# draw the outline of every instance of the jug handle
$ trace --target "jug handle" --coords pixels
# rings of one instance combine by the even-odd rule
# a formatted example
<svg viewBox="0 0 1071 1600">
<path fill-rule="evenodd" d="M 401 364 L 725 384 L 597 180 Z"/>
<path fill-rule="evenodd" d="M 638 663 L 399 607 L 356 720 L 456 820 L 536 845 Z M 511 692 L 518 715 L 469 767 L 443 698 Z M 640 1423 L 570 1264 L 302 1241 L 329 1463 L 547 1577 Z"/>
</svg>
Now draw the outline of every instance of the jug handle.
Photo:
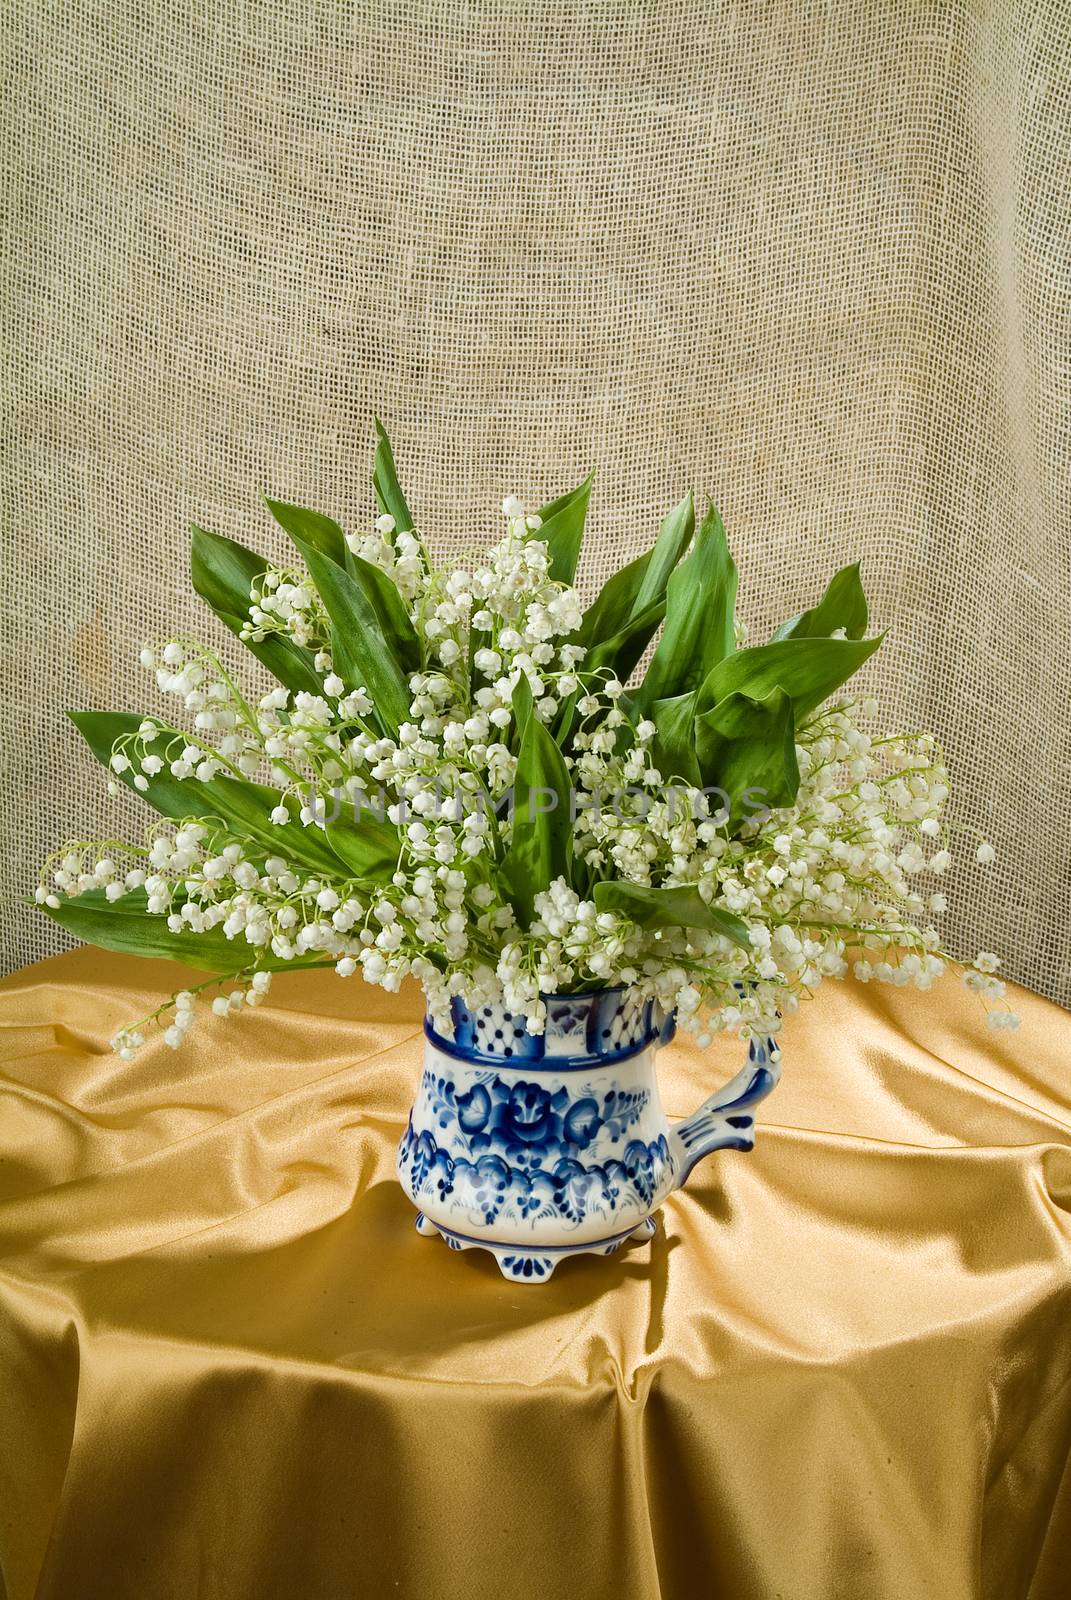
<svg viewBox="0 0 1071 1600">
<path fill-rule="evenodd" d="M 714 1093 L 694 1112 L 672 1128 L 668 1139 L 678 1167 L 675 1188 L 683 1186 L 696 1164 L 714 1151 L 725 1148 L 748 1151 L 753 1148 L 755 1135 L 752 1109 L 773 1090 L 780 1078 L 780 1052 L 772 1037 L 750 1041 L 748 1063 L 735 1077 Z"/>
</svg>

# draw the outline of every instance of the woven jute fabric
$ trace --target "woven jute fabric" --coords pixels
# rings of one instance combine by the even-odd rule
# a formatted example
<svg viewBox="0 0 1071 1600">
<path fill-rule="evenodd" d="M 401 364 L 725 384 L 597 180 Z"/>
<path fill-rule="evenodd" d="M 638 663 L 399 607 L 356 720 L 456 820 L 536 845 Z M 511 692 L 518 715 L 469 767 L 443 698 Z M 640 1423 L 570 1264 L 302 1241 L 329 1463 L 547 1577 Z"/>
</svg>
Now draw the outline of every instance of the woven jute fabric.
<svg viewBox="0 0 1071 1600">
<path fill-rule="evenodd" d="M 866 675 L 893 723 L 937 730 L 958 778 L 958 820 L 993 839 L 1000 860 L 950 886 L 949 939 L 964 952 L 992 946 L 1025 984 L 1069 1000 L 1071 528 L 1069 524 L 1071 77 L 1065 0 L 905 3 L 888 0 L 648 0 L 257 4 L 247 0 L 10 0 L 5 10 L 3 309 L 5 326 L 3 771 L 6 959 L 10 966 L 53 951 L 63 940 L 19 900 L 54 844 L 146 826 L 134 798 L 114 801 L 63 715 L 65 707 L 162 708 L 154 685 L 135 663 L 141 641 L 214 626 L 185 578 L 189 520 L 282 552 L 256 491 L 315 505 L 354 527 L 372 515 L 368 481 L 372 411 L 386 418 L 418 522 L 441 551 L 492 542 L 503 493 L 548 499 L 598 465 L 584 585 L 640 550 L 687 484 L 720 503 L 743 574 L 742 606 L 753 637 L 815 598 L 833 568 L 861 554 L 876 622 L 893 630 Z"/>
</svg>

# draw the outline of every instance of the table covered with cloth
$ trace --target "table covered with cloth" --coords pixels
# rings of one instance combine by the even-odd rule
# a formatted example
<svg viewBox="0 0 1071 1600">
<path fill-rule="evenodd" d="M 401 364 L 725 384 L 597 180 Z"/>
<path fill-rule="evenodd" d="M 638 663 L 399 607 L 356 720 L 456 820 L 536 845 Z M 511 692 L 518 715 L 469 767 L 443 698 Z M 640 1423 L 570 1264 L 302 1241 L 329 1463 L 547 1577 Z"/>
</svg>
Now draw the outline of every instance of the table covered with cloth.
<svg viewBox="0 0 1071 1600">
<path fill-rule="evenodd" d="M 1020 992 L 1021 1031 L 994 1033 L 975 999 L 952 981 L 929 994 L 831 983 L 784 1028 L 783 1082 L 763 1108 L 755 1151 L 717 1153 L 664 1206 L 659 1234 L 609 1257 L 567 1260 L 547 1284 L 511 1284 L 482 1252 L 454 1253 L 415 1232 L 413 1210 L 394 1179 L 394 1152 L 421 1069 L 423 1011 L 415 987 L 395 996 L 327 972 L 277 978 L 267 1004 L 236 1019 L 208 1015 L 177 1053 L 158 1038 L 124 1062 L 108 1040 L 185 980 L 174 967 L 81 950 L 26 969 L 0 984 L 0 1548 L 4 1600 L 669 1600 L 697 1596 L 744 1600 L 1065 1600 L 1071 1590 L 1071 1017 Z M 666 1109 L 682 1116 L 739 1065 L 740 1042 L 722 1038 L 705 1053 L 680 1038 L 659 1056 Z"/>
</svg>

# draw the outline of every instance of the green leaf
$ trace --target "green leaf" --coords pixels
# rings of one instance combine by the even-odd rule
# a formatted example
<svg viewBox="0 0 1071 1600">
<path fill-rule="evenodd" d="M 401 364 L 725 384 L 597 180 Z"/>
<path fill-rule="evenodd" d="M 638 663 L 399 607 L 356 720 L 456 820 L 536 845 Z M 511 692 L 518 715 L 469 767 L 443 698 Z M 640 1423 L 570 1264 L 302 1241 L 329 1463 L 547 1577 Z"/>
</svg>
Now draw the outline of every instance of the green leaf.
<svg viewBox="0 0 1071 1600">
<path fill-rule="evenodd" d="M 349 551 L 342 528 L 332 518 L 310 509 L 265 497 L 266 503 L 274 518 L 301 548 L 309 544 L 343 567 L 348 565 Z"/>
<path fill-rule="evenodd" d="M 632 616 L 642 612 L 649 606 L 664 598 L 670 578 L 693 537 L 695 526 L 693 497 L 690 492 L 664 519 L 632 608 Z"/>
<path fill-rule="evenodd" d="M 612 667 L 622 682 L 626 681 L 666 614 L 666 601 L 656 601 L 644 611 L 626 621 L 620 630 L 592 647 L 580 670 L 585 677 L 600 667 Z"/>
<path fill-rule="evenodd" d="M 409 713 L 410 696 L 405 677 L 383 634 L 375 608 L 356 579 L 313 547 L 296 541 L 332 623 L 331 655 L 335 670 L 349 689 L 365 687 L 373 701 L 378 718 L 386 733 L 392 738 Z"/>
<path fill-rule="evenodd" d="M 375 611 L 381 631 L 401 667 L 407 674 L 416 671 L 422 662 L 419 639 L 397 587 L 389 575 L 376 565 L 350 551 L 341 527 L 331 519 L 316 512 L 268 499 L 267 504 L 276 518 L 291 536 L 302 556 L 311 547 L 343 568 L 356 578 Z"/>
<path fill-rule="evenodd" d="M 374 420 L 378 441 L 374 456 L 373 477 L 374 492 L 381 512 L 393 516 L 397 532 L 407 532 L 413 529 L 413 519 L 398 482 L 392 446 L 382 422 L 377 416 Z"/>
<path fill-rule="evenodd" d="M 242 638 L 241 631 L 247 619 L 219 610 L 216 614 L 260 663 L 282 684 L 293 693 L 304 692 L 322 696 L 322 676 L 316 672 L 313 654 L 283 636 L 271 635 L 259 641 Z"/>
<path fill-rule="evenodd" d="M 535 894 L 545 890 L 557 877 L 570 878 L 572 823 L 570 808 L 570 779 L 557 744 L 535 714 L 529 714 L 524 722 L 514 786 L 514 802 L 510 843 L 501 869 L 521 925 L 528 927 L 533 919 Z M 515 707 L 519 722 L 524 709 Z"/>
<path fill-rule="evenodd" d="M 348 807 L 337 820 L 327 822 L 326 833 L 328 843 L 347 870 L 358 878 L 374 883 L 388 884 L 397 867 L 400 845 L 399 831 L 391 822 L 378 818 L 362 807 L 359 822 Z"/>
<path fill-rule="evenodd" d="M 148 788 L 134 791 L 161 814 L 177 821 L 186 818 L 216 819 L 239 839 L 252 840 L 267 854 L 277 854 L 309 870 L 337 873 L 337 861 L 319 830 L 301 825 L 298 815 L 300 808 L 292 796 L 284 798 L 278 789 L 222 775 L 205 782 L 173 777 L 166 762 L 160 773 L 147 778 Z M 133 713 L 70 712 L 69 717 L 101 764 L 109 768 L 116 740 L 135 733 L 144 719 Z M 188 741 L 182 731 L 165 728 L 148 750 L 163 756 L 170 743 L 179 748 Z M 282 803 L 291 815 L 290 824 L 277 825 L 270 822 L 270 812 Z M 134 770 L 111 775 L 133 789 Z"/>
<path fill-rule="evenodd" d="M 788 638 L 830 637 L 837 629 L 844 629 L 848 639 L 860 639 L 865 633 L 868 620 L 868 604 L 861 584 L 859 563 L 854 563 L 837 572 L 830 582 L 819 604 L 783 624 L 773 635 L 771 643 Z"/>
<path fill-rule="evenodd" d="M 647 551 L 613 574 L 602 587 L 595 599 L 584 613 L 580 629 L 576 632 L 575 641 L 588 648 L 617 633 L 632 617 L 634 603 L 651 560 L 652 551 Z"/>
<path fill-rule="evenodd" d="M 744 949 L 749 946 L 748 930 L 741 918 L 704 902 L 696 885 L 653 888 L 622 881 L 609 880 L 597 884 L 593 890 L 597 910 L 619 913 L 629 917 L 641 927 L 648 929 L 675 928 L 695 928 L 719 934 Z"/>
<path fill-rule="evenodd" d="M 235 974 L 254 965 L 265 970 L 309 969 L 334 964 L 313 956 L 298 957 L 288 962 L 277 958 L 268 947 L 252 947 L 241 937 L 229 941 L 219 928 L 202 933 L 189 932 L 171 933 L 167 927 L 166 916 L 148 913 L 144 891 L 132 891 L 117 902 L 107 902 L 103 890 L 91 890 L 54 908 L 41 906 L 42 910 L 67 931 L 83 941 L 111 951 L 177 961 L 208 973 Z"/>
<path fill-rule="evenodd" d="M 777 808 L 793 804 L 800 782 L 795 745 L 795 724 L 793 702 L 783 689 L 775 688 L 764 698 L 759 699 L 735 692 L 695 719 L 695 738 L 703 784 L 723 790 L 731 828 L 762 807 Z M 754 802 L 744 797 L 759 796 Z"/>
<path fill-rule="evenodd" d="M 207 781 L 173 778 L 166 765 L 160 773 L 148 779 L 148 789 L 135 792 L 160 813 L 175 820 L 191 817 L 216 820 L 240 839 L 254 842 L 265 854 L 275 854 L 304 869 L 338 880 L 341 866 L 358 877 L 374 880 L 389 878 L 398 863 L 399 839 L 397 827 L 363 807 L 358 823 L 350 803 L 340 800 L 338 818 L 332 818 L 333 801 L 324 801 L 325 830 L 300 823 L 300 802 L 275 788 L 222 775 Z M 108 768 L 117 739 L 136 732 L 143 718 L 125 713 L 74 712 L 69 715 L 99 760 Z M 163 755 L 169 740 L 181 745 L 187 741 L 181 730 L 165 729 L 149 749 Z M 270 821 L 270 812 L 282 804 L 290 814 L 290 823 L 280 825 Z M 133 770 L 112 775 L 132 788 Z"/>
<path fill-rule="evenodd" d="M 313 825 L 307 826 L 300 822 L 301 802 L 292 795 L 285 795 L 277 788 L 221 775 L 206 783 L 196 782 L 194 790 L 207 791 L 213 814 L 221 816 L 235 834 L 253 840 L 261 849 L 317 872 L 336 873 L 334 855 L 326 842 L 323 830 Z M 270 822 L 270 812 L 280 805 L 287 810 L 291 820 L 284 825 Z"/>
<path fill-rule="evenodd" d="M 594 480 L 594 471 L 577 488 L 541 509 L 542 526 L 538 531 L 538 538 L 547 543 L 550 556 L 549 576 L 556 581 L 566 584 L 572 584 L 577 569 L 591 490 Z"/>
<path fill-rule="evenodd" d="M 526 674 L 522 672 L 513 690 L 512 699 L 515 739 L 515 750 L 519 753 L 529 721 L 533 712 L 533 697 L 531 687 Z"/>
<path fill-rule="evenodd" d="M 696 749 L 695 714 L 697 691 L 693 690 L 683 695 L 659 700 L 650 707 L 647 715 L 654 723 L 657 731 L 652 746 L 654 764 L 664 778 L 677 777 L 697 788 L 701 786 L 701 778 Z"/>
<path fill-rule="evenodd" d="M 635 698 L 641 711 L 660 699 L 675 697 L 701 684 L 713 666 L 733 650 L 737 573 L 718 512 L 711 506 L 695 537 L 693 551 L 669 578 L 667 610 L 662 637 Z"/>
<path fill-rule="evenodd" d="M 238 636 L 249 618 L 251 581 L 268 569 L 268 562 L 236 542 L 196 527 L 192 528 L 191 575 L 194 588 L 231 632 Z M 282 636 L 272 635 L 260 641 L 241 640 L 276 679 L 293 692 L 322 693 L 322 682 L 315 670 L 313 654 Z"/>
<path fill-rule="evenodd" d="M 571 748 L 573 728 L 576 722 L 578 701 L 582 692 L 578 689 L 562 701 L 558 717 L 553 729 L 554 740 L 560 749 L 567 750 Z"/>
<path fill-rule="evenodd" d="M 398 588 L 389 575 L 376 565 L 356 555 L 350 555 L 351 570 L 373 606 L 384 639 L 405 675 L 419 671 L 422 663 L 420 640 Z"/>
<path fill-rule="evenodd" d="M 669 577 L 691 539 L 694 529 L 694 511 L 692 498 L 689 494 L 663 521 L 658 538 L 653 548 L 636 559 L 610 577 L 584 615 L 576 641 L 589 648 L 617 634 L 634 618 L 664 599 Z"/>
<path fill-rule="evenodd" d="M 619 631 L 601 640 L 590 649 L 583 665 L 576 671 L 581 686 L 563 701 L 555 731 L 555 739 L 562 748 L 569 748 L 569 741 L 576 719 L 578 702 L 582 694 L 599 685 L 602 680 L 595 675 L 601 669 L 610 668 L 622 682 L 626 682 L 664 617 L 666 608 L 662 600 L 650 606 L 642 613 L 625 622 Z"/>
<path fill-rule="evenodd" d="M 583 645 L 589 653 L 580 671 L 582 678 L 599 668 L 609 667 L 626 683 L 666 615 L 665 590 L 670 576 L 694 532 L 694 508 L 690 493 L 664 519 L 655 546 L 610 578 L 586 613 L 574 641 Z M 555 733 L 560 744 L 566 746 L 575 720 L 577 695 L 572 695 L 564 704 Z"/>
<path fill-rule="evenodd" d="M 868 640 L 810 639 L 789 639 L 738 651 L 715 666 L 702 685 L 697 708 L 700 715 L 737 690 L 755 699 L 763 699 L 774 689 L 781 688 L 792 698 L 797 726 L 857 670 L 880 647 L 884 634 Z"/>
</svg>

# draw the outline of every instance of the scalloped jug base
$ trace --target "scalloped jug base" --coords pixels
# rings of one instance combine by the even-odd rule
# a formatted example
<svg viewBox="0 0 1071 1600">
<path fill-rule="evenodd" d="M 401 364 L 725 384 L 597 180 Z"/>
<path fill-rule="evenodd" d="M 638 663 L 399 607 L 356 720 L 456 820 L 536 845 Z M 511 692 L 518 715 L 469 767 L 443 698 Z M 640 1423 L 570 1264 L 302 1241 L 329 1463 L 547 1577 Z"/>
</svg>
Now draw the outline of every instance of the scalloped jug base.
<svg viewBox="0 0 1071 1600">
<path fill-rule="evenodd" d="M 601 1256 L 611 1255 L 631 1240 L 649 1240 L 657 1230 L 657 1219 L 655 1215 L 648 1216 L 636 1227 L 619 1234 L 581 1244 L 537 1247 L 480 1239 L 454 1232 L 436 1223 L 420 1211 L 415 1220 L 416 1231 L 425 1237 L 440 1236 L 452 1251 L 482 1249 L 493 1256 L 504 1278 L 521 1283 L 544 1282 L 550 1277 L 561 1260 L 567 1257 L 587 1254 Z"/>
</svg>

